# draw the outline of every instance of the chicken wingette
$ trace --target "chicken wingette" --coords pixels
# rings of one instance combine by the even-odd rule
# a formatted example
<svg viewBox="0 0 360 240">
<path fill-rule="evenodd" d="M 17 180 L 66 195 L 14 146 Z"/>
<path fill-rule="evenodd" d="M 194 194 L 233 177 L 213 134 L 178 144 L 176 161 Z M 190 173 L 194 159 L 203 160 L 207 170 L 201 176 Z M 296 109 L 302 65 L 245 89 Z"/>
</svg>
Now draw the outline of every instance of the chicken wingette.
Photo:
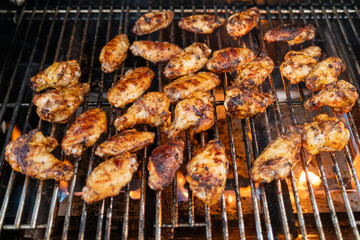
<svg viewBox="0 0 360 240">
<path fill-rule="evenodd" d="M 132 29 L 132 32 L 137 35 L 142 35 L 149 34 L 158 30 L 163 29 L 170 25 L 173 19 L 174 15 L 175 14 L 171 11 L 165 11 L 161 12 L 150 12 L 145 14 L 138 19 L 135 23 Z"/>
<path fill-rule="evenodd" d="M 255 7 L 234 14 L 230 16 L 227 22 L 226 28 L 229 35 L 233 37 L 240 37 L 246 34 L 252 30 L 257 24 L 259 20 L 261 14 L 259 9 Z"/>
<path fill-rule="evenodd" d="M 289 45 L 293 45 L 302 43 L 306 41 L 313 40 L 315 37 L 316 32 L 316 28 L 313 25 L 309 24 L 304 25 L 306 26 L 287 25 L 275 27 L 275 28 L 266 32 L 264 36 L 264 40 L 270 42 L 286 41 Z"/>
<path fill-rule="evenodd" d="M 190 32 L 193 32 L 201 34 L 211 34 L 215 29 L 219 27 L 225 23 L 225 18 L 220 17 L 213 15 L 204 14 L 200 14 L 198 15 L 193 15 L 181 18 L 181 19 L 178 24 L 180 28 Z"/>
</svg>

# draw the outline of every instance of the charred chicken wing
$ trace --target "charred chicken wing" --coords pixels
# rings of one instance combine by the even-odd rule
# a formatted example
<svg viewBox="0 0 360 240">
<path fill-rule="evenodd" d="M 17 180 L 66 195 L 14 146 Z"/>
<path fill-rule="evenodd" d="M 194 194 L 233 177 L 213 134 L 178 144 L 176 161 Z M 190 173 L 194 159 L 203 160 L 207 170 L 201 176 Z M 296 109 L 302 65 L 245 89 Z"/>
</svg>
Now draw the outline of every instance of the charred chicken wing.
<svg viewBox="0 0 360 240">
<path fill-rule="evenodd" d="M 214 15 L 209 15 L 205 14 L 199 15 L 201 14 L 181 18 L 181 19 L 178 24 L 180 28 L 190 32 L 193 32 L 201 34 L 210 34 L 217 28 L 225 23 L 225 19 Z"/>
<path fill-rule="evenodd" d="M 228 34 L 233 37 L 240 37 L 246 34 L 252 30 L 257 24 L 259 20 L 261 14 L 259 9 L 255 7 L 254 7 L 244 11 L 242 11 L 238 13 L 233 14 L 228 20 L 226 26 Z"/>
<path fill-rule="evenodd" d="M 158 30 L 163 29 L 170 25 L 173 19 L 174 15 L 175 14 L 171 11 L 165 11 L 161 12 L 150 12 L 145 14 L 138 19 L 132 29 L 132 32 L 137 35 L 142 35 L 149 34 Z"/>
<path fill-rule="evenodd" d="M 302 43 L 306 41 L 311 40 L 315 38 L 316 29 L 313 25 L 309 24 L 305 25 L 306 26 L 287 25 L 275 27 L 274 29 L 270 30 L 265 34 L 264 39 L 265 40 L 269 42 L 271 42 L 286 41 L 289 45 L 293 45 Z"/>
<path fill-rule="evenodd" d="M 286 60 L 296 55 L 303 55 L 315 58 L 319 58 L 321 55 L 321 48 L 317 46 L 311 46 L 304 49 L 297 51 L 291 51 L 287 52 L 284 58 L 284 60 Z"/>
</svg>

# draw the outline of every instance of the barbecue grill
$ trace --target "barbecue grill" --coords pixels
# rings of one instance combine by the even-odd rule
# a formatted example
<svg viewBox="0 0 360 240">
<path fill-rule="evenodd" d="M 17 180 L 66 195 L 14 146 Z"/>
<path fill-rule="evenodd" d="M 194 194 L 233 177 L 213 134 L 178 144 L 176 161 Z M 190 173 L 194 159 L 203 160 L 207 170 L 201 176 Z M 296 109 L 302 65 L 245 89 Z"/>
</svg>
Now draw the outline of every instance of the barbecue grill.
<svg viewBox="0 0 360 240">
<path fill-rule="evenodd" d="M 124 239 L 173 238 L 242 239 L 249 238 L 268 239 L 315 238 L 360 239 L 358 227 L 360 216 L 360 185 L 357 174 L 360 170 L 359 99 L 351 112 L 337 117 L 343 121 L 351 133 L 351 140 L 342 152 L 322 153 L 316 156 L 310 156 L 303 150 L 288 179 L 266 184 L 256 184 L 249 179 L 249 171 L 254 160 L 271 140 L 285 133 L 289 124 L 303 124 L 321 111 L 336 115 L 327 106 L 316 112 L 306 112 L 302 105 L 311 95 L 304 84 L 292 85 L 281 77 L 279 67 L 286 52 L 316 45 L 322 47 L 323 57 L 334 56 L 342 57 L 348 70 L 339 77 L 353 83 L 359 92 L 360 58 L 360 19 L 359 4 L 352 0 L 308 2 L 296 1 L 225 1 L 148 1 L 37 1 L 26 1 L 21 7 L 5 3 L 0 12 L 1 30 L 0 67 L 0 118 L 1 130 L 0 223 L 1 239 L 29 238 L 80 239 L 107 239 L 120 237 Z M 192 136 L 188 130 L 185 134 L 186 144 L 186 157 L 172 185 L 161 192 L 155 192 L 147 187 L 147 162 L 152 150 L 164 140 L 159 129 L 142 126 L 138 129 L 156 132 L 156 143 L 138 153 L 139 168 L 133 179 L 118 196 L 109 198 L 91 205 L 86 205 L 78 195 L 85 183 L 86 177 L 103 159 L 94 156 L 96 145 L 87 150 L 81 158 L 66 158 L 74 164 L 75 177 L 68 183 L 32 179 L 12 170 L 4 160 L 4 151 L 7 143 L 21 134 L 39 127 L 46 136 L 53 135 L 60 141 L 66 130 L 79 114 L 91 108 L 98 107 L 106 110 L 109 122 L 108 132 L 97 142 L 102 142 L 116 133 L 112 121 L 125 110 L 112 107 L 106 100 L 106 91 L 127 69 L 142 66 L 150 67 L 156 74 L 151 87 L 151 91 L 159 91 L 170 81 L 161 74 L 165 66 L 162 62 L 156 65 L 128 53 L 128 57 L 118 70 L 111 74 L 102 74 L 98 58 L 102 46 L 119 33 L 128 34 L 130 42 L 137 40 L 150 40 L 167 41 L 185 47 L 196 41 L 206 43 L 213 51 L 227 47 L 247 47 L 257 53 L 264 52 L 275 61 L 276 68 L 259 90 L 272 92 L 276 99 L 266 112 L 255 117 L 242 120 L 232 119 L 224 114 L 224 90 L 235 76 L 231 74 L 221 74 L 222 85 L 211 92 L 215 97 L 215 124 L 208 132 Z M 30 88 L 29 78 L 56 61 L 78 59 L 82 70 L 81 81 L 90 83 L 92 91 L 67 124 L 52 124 L 39 120 L 31 101 L 33 94 Z M 185 182 L 185 164 L 191 157 L 193 151 L 213 138 L 219 138 L 226 146 L 230 166 L 225 191 L 218 205 L 210 208 L 194 197 Z M 212 35 L 199 35 L 183 31 L 176 24 L 181 17 L 195 14 L 210 13 L 228 18 L 233 13 L 256 5 L 261 10 L 261 18 L 257 27 L 244 37 L 235 39 L 229 37 L 224 27 L 217 28 Z M 315 40 L 291 47 L 284 43 L 264 43 L 263 36 L 266 30 L 288 23 L 312 23 L 318 30 Z M 168 28 L 140 37 L 133 35 L 130 30 L 136 20 L 147 11 L 160 11 L 168 9 L 175 12 L 174 20 Z M 53 154 L 60 159 L 65 160 L 63 152 L 58 147 Z"/>
</svg>

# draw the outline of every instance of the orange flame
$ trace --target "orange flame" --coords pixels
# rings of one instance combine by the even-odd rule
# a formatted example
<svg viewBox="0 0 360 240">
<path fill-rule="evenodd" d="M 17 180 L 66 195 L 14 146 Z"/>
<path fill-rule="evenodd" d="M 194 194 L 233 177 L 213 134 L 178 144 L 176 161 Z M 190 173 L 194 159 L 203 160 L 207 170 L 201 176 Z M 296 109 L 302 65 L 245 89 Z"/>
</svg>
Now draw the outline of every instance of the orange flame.
<svg viewBox="0 0 360 240">
<path fill-rule="evenodd" d="M 141 195 L 141 189 L 139 188 L 134 191 L 130 191 L 129 194 L 130 198 L 134 200 L 136 200 L 140 199 Z"/>
<path fill-rule="evenodd" d="M 65 181 L 60 181 L 59 186 L 59 202 L 61 202 L 66 199 L 69 195 L 69 189 L 68 191 L 69 182 Z M 71 164 L 68 160 L 64 160 L 64 164 L 65 163 Z"/>
<path fill-rule="evenodd" d="M 245 48 L 247 47 L 244 41 L 242 43 L 242 47 Z"/>
<path fill-rule="evenodd" d="M 235 193 L 236 192 L 232 190 L 228 190 L 226 191 L 225 192 L 225 196 L 224 196 L 228 205 L 230 206 L 234 205 L 236 198 Z"/>
<path fill-rule="evenodd" d="M 320 177 L 315 174 L 314 173 L 309 171 L 309 177 L 311 182 L 313 186 L 317 186 L 316 187 L 321 185 L 321 181 Z M 306 183 L 306 176 L 305 171 L 302 171 L 301 176 L 300 174 L 300 179 L 299 179 L 302 184 L 305 185 Z"/>
<path fill-rule="evenodd" d="M 17 138 L 21 136 L 21 132 L 17 126 L 18 125 L 14 125 L 14 126 L 11 138 L 12 141 L 16 140 Z"/>
<path fill-rule="evenodd" d="M 360 176 L 360 154 L 358 153 L 354 158 L 353 164 L 355 169 L 356 175 L 359 176 Z M 351 185 L 354 190 L 356 187 L 355 183 L 352 177 L 351 180 Z"/>
<path fill-rule="evenodd" d="M 185 176 L 181 173 L 183 172 L 178 171 L 177 174 L 177 189 L 178 201 L 188 201 L 188 193 L 187 188 L 186 190 L 184 186 L 186 182 Z"/>
</svg>

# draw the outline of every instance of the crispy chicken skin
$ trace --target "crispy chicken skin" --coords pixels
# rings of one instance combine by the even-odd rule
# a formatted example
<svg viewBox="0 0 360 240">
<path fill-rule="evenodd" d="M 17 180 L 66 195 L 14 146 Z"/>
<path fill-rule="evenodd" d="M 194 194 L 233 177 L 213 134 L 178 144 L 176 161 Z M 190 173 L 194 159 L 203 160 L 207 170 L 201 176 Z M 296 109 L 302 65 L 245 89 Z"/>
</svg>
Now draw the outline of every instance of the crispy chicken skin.
<svg viewBox="0 0 360 240">
<path fill-rule="evenodd" d="M 294 56 L 290 57 L 280 64 L 280 72 L 286 79 L 290 81 L 291 84 L 296 84 L 302 81 L 311 71 L 316 65 L 318 61 L 314 58 L 309 56 L 303 55 L 292 55 Z"/>
<path fill-rule="evenodd" d="M 182 51 L 182 49 L 176 45 L 168 42 L 148 41 L 135 41 L 130 47 L 131 52 L 135 56 L 140 56 L 145 59 L 155 64 L 159 62 L 166 62 L 171 60 L 171 59 Z"/>
<path fill-rule="evenodd" d="M 321 56 L 321 48 L 317 46 L 311 46 L 304 49 L 297 51 L 291 51 L 287 52 L 284 58 L 286 60 L 296 55 L 304 55 L 309 57 L 318 58 Z"/>
<path fill-rule="evenodd" d="M 135 154 L 131 154 L 127 152 L 120 155 L 116 156 L 101 163 L 95 168 L 89 176 L 86 181 L 86 186 L 82 190 L 82 199 L 88 204 L 105 199 L 105 198 L 115 196 L 119 194 L 121 189 L 127 184 L 131 181 L 133 174 L 138 169 L 138 163 Z"/>
<path fill-rule="evenodd" d="M 259 9 L 255 7 L 254 7 L 244 11 L 243 11 L 236 13 L 229 17 L 228 21 L 226 26 L 228 34 L 233 37 L 240 37 L 246 34 L 252 30 L 257 24 L 259 20 L 261 14 Z"/>
<path fill-rule="evenodd" d="M 53 179 L 57 181 L 69 181 L 73 175 L 73 166 L 69 163 L 61 161 L 53 156 L 50 152 L 56 148 L 58 144 L 57 140 L 53 137 L 45 137 L 40 130 L 35 129 L 11 142 L 6 146 L 5 153 L 5 159 L 10 165 L 13 170 L 21 173 L 33 178 L 44 180 L 49 179 Z"/>
<path fill-rule="evenodd" d="M 154 72 L 150 68 L 144 67 L 138 67 L 140 68 L 131 69 L 125 72 L 124 76 L 121 77 L 119 81 L 114 84 L 109 90 L 107 94 L 107 97 L 110 104 L 116 107 L 121 108 L 128 104 L 133 102 L 139 98 L 151 85 L 152 80 L 154 76 Z"/>
<path fill-rule="evenodd" d="M 89 110 L 80 115 L 67 131 L 61 143 L 61 146 L 64 151 L 66 155 L 70 155 L 81 156 L 84 150 L 93 145 L 98 139 L 102 133 L 106 132 L 107 128 L 107 124 L 106 115 L 105 111 L 95 108 L 96 109 Z"/>
<path fill-rule="evenodd" d="M 130 45 L 129 41 L 126 35 L 124 34 L 120 34 L 116 36 L 103 47 L 100 54 L 99 60 L 101 64 L 101 68 L 103 72 L 108 73 L 114 72 L 126 58 L 127 56 L 127 52 Z"/>
<path fill-rule="evenodd" d="M 165 11 L 161 12 L 150 12 L 145 14 L 138 19 L 132 29 L 132 32 L 137 35 L 142 35 L 149 34 L 158 30 L 163 29 L 170 25 L 173 19 L 174 15 L 175 14 L 171 11 Z"/>
<path fill-rule="evenodd" d="M 156 127 L 164 124 L 167 120 L 170 115 L 169 109 L 170 101 L 163 92 L 149 92 L 141 98 L 136 101 L 127 111 L 125 114 L 117 118 L 114 123 L 115 126 L 118 131 L 122 131 L 128 128 L 130 128 L 137 124 L 148 124 L 153 127 Z"/>
<path fill-rule="evenodd" d="M 106 156 L 113 156 L 118 155 L 125 152 L 135 152 L 153 143 L 154 142 L 155 134 L 150 132 L 140 132 L 135 129 L 130 129 L 115 135 L 108 140 L 100 144 L 96 149 L 95 154 L 101 157 Z"/>
<path fill-rule="evenodd" d="M 231 47 L 223 49 L 214 52 L 212 58 L 207 62 L 206 66 L 208 70 L 217 73 L 234 71 L 245 66 L 248 63 L 255 58 L 254 54 L 250 49 L 246 48 L 234 48 Z"/>
<path fill-rule="evenodd" d="M 223 18 L 213 15 L 204 14 L 198 15 L 193 15 L 181 18 L 181 19 L 178 24 L 179 27 L 184 30 L 191 32 L 202 34 L 211 34 L 215 29 L 219 27 L 225 23 L 225 18 Z"/>
<path fill-rule="evenodd" d="M 78 84 L 79 79 L 81 75 L 80 65 L 76 60 L 67 61 L 55 62 L 50 66 L 44 70 L 34 76 L 30 79 L 31 83 L 31 87 L 35 92 L 39 92 L 47 88 L 60 88 L 73 86 Z"/>
<path fill-rule="evenodd" d="M 265 56 L 262 56 L 258 57 L 251 61 L 242 68 L 238 70 L 238 74 L 235 79 L 234 83 L 240 86 L 249 87 L 247 88 L 252 88 L 259 85 L 263 83 L 273 70 L 274 68 L 274 62 L 269 57 L 264 55 Z"/>
<path fill-rule="evenodd" d="M 326 85 L 334 83 L 338 80 L 338 75 L 339 77 L 340 73 L 346 69 L 345 65 L 341 59 L 337 57 L 330 57 L 328 58 L 323 60 L 318 63 L 310 72 L 305 79 L 305 83 L 308 89 L 312 91 L 318 91 L 324 88 Z"/>
<path fill-rule="evenodd" d="M 208 92 L 197 91 L 189 95 L 188 98 L 181 101 L 176 105 L 174 121 L 171 124 L 165 131 L 168 135 L 169 138 L 175 138 L 181 131 L 189 129 L 190 127 L 194 127 L 194 134 L 210 129 L 214 123 L 214 106 L 213 108 L 214 99 L 212 95 Z"/>
<path fill-rule="evenodd" d="M 257 158 L 254 163 L 251 170 L 251 177 L 253 181 L 258 182 L 264 182 L 269 183 L 274 180 L 282 179 L 288 176 L 292 167 L 297 160 L 300 153 L 301 147 L 301 136 L 296 129 L 291 126 L 289 128 L 290 131 L 286 134 L 272 141 L 261 153 Z"/>
<path fill-rule="evenodd" d="M 166 66 L 163 72 L 164 76 L 170 79 L 173 79 L 196 72 L 203 68 L 208 60 L 208 56 L 210 55 L 211 51 L 206 44 L 196 42 L 191 45 L 187 47 L 173 58 L 170 61 Z"/>
<path fill-rule="evenodd" d="M 332 85 L 328 85 L 317 94 L 308 99 L 304 104 L 305 110 L 312 111 L 323 106 L 328 106 L 332 107 L 334 111 L 340 114 L 346 113 L 350 111 L 354 105 L 358 97 L 358 94 L 355 86 L 343 80 L 341 80 L 336 83 Z"/>
<path fill-rule="evenodd" d="M 196 74 L 191 74 L 180 78 L 175 80 L 164 87 L 163 90 L 166 95 L 172 103 L 176 103 L 178 101 L 186 98 L 192 93 L 196 91 L 208 91 L 218 86 L 221 82 L 219 78 L 216 74 L 208 72 L 200 72 Z"/>
<path fill-rule="evenodd" d="M 289 25 L 279 26 L 278 26 L 273 29 L 266 32 L 264 38 L 265 41 L 271 42 L 286 41 L 289 45 L 293 45 L 302 43 L 306 41 L 311 40 L 315 38 L 316 29 L 313 25 L 309 24 L 308 24 L 304 26 Z"/>
<path fill-rule="evenodd" d="M 46 121 L 60 123 L 64 123 L 68 121 L 68 120 L 76 110 L 90 90 L 90 87 L 88 83 L 80 83 L 80 84 L 67 88 L 47 90 L 45 93 L 39 93 L 34 95 L 33 102 L 37 107 L 37 113 L 41 119 Z"/>
<path fill-rule="evenodd" d="M 248 117 L 252 117 L 259 113 L 263 113 L 266 109 L 268 105 L 272 103 L 274 99 L 271 93 L 261 93 L 256 89 L 251 89 L 235 86 L 237 85 L 233 85 L 227 88 L 226 93 L 224 104 L 227 114 L 232 117 L 243 119 Z"/>
<path fill-rule="evenodd" d="M 190 188 L 193 192 L 200 200 L 209 205 L 215 205 L 219 200 L 224 191 L 227 176 L 228 164 L 228 160 L 226 156 L 225 149 L 222 143 L 218 140 L 211 140 L 202 148 L 199 151 L 187 164 L 187 172 L 186 179 L 190 186 Z"/>
<path fill-rule="evenodd" d="M 154 149 L 149 160 L 147 168 L 149 172 L 148 184 L 151 189 L 155 191 L 161 191 L 172 182 L 177 171 L 183 161 L 184 142 L 179 139 L 175 139 L 171 141 Z"/>
</svg>

